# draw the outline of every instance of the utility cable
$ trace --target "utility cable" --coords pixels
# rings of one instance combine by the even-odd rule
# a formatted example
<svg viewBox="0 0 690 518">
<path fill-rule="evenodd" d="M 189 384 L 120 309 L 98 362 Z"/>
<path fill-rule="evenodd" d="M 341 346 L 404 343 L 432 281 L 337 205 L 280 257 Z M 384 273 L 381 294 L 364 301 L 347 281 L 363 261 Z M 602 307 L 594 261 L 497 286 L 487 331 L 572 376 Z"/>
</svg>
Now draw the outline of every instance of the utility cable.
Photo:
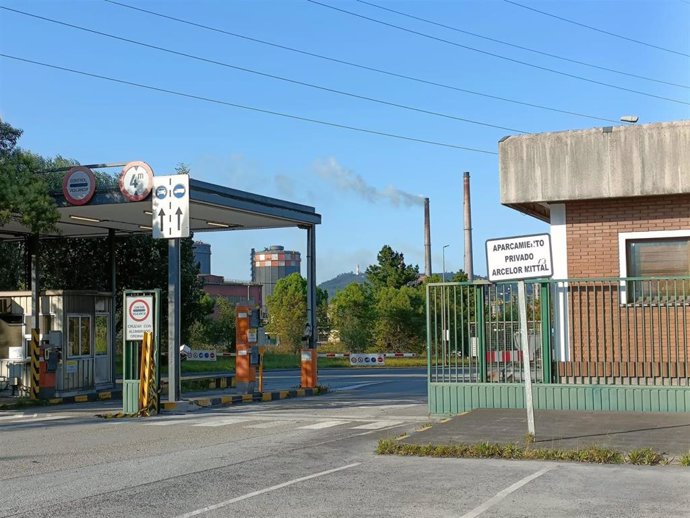
<svg viewBox="0 0 690 518">
<path fill-rule="evenodd" d="M 594 84 L 649 97 L 685 105 L 690 105 L 690 102 L 658 95 L 592 79 L 562 71 L 538 65 L 505 56 L 465 45 L 449 40 L 404 27 L 373 18 L 337 7 L 315 0 L 305 0 L 311 3 L 382 25 L 422 37 L 486 55 L 525 66 Z"/>
<path fill-rule="evenodd" d="M 525 9 L 550 17 L 575 25 L 614 37 L 635 43 L 667 52 L 687 57 L 690 57 L 690 54 L 663 47 L 646 42 L 638 40 L 618 34 L 592 26 L 550 13 L 510 0 L 504 0 L 505 2 L 516 6 Z"/>
<path fill-rule="evenodd" d="M 574 59 L 527 47 L 465 30 L 438 22 L 379 5 L 365 0 L 356 0 L 360 3 L 416 20 L 464 34 L 523 50 L 564 61 L 626 76 L 667 85 L 688 89 L 690 89 L 690 85 L 681 84 L 640 75 L 610 68 Z"/>
<path fill-rule="evenodd" d="M 457 116 L 397 103 L 313 84 L 251 69 L 163 47 L 146 43 L 57 20 L 0 5 L 1 9 L 93 34 L 183 57 L 244 72 L 290 83 L 357 99 L 434 116 L 450 119 L 471 124 L 479 125 L 519 133 L 527 133 L 526 131 L 494 124 L 478 121 Z"/>
<path fill-rule="evenodd" d="M 384 132 L 327 121 L 319 120 L 296 115 L 273 111 L 202 96 L 154 86 L 83 71 L 2 53 L 0 53 L 1 57 L 53 69 L 135 87 L 215 104 L 237 108 L 322 125 L 404 140 L 444 147 L 492 155 L 499 154 L 492 151 L 447 143 L 422 139 Z"/>
<path fill-rule="evenodd" d="M 466 89 L 446 84 L 368 66 L 283 45 L 224 30 L 219 28 L 202 24 L 134 6 L 113 0 L 103 0 L 109 3 L 165 19 L 226 35 L 304 55 L 365 70 L 389 76 L 408 80 L 441 88 L 452 90 L 514 104 L 585 118 L 618 124 L 617 120 L 547 106 Z"/>
</svg>

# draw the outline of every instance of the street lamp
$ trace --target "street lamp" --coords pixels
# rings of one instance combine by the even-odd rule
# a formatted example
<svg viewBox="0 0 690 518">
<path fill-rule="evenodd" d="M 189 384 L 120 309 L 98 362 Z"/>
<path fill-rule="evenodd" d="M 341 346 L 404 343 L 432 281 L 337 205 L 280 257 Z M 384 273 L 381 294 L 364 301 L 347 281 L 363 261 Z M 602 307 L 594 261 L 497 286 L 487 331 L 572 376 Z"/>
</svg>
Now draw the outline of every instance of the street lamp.
<svg viewBox="0 0 690 518">
<path fill-rule="evenodd" d="M 445 282 L 445 249 L 451 245 L 447 244 L 442 247 L 442 257 L 443 255 L 442 264 L 442 269 L 443 267 L 442 273 L 442 277 L 444 284 Z"/>
</svg>

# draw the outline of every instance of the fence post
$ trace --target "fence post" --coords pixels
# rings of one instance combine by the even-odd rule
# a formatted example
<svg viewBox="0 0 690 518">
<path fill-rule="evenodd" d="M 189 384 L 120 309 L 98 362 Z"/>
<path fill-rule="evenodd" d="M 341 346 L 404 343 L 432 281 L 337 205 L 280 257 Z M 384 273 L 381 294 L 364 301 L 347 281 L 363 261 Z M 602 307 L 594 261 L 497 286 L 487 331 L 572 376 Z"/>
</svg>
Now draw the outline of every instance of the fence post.
<svg viewBox="0 0 690 518">
<path fill-rule="evenodd" d="M 541 337 L 541 345 L 542 349 L 541 353 L 542 363 L 542 379 L 543 383 L 552 383 L 552 359 L 551 336 L 551 306 L 550 295 L 551 291 L 548 282 L 540 282 L 540 289 Z"/>
<path fill-rule="evenodd" d="M 479 360 L 478 364 L 479 370 L 479 382 L 485 383 L 487 379 L 486 358 L 485 333 L 484 297 L 484 284 L 475 285 L 475 307 L 477 338 L 477 347 Z"/>
</svg>

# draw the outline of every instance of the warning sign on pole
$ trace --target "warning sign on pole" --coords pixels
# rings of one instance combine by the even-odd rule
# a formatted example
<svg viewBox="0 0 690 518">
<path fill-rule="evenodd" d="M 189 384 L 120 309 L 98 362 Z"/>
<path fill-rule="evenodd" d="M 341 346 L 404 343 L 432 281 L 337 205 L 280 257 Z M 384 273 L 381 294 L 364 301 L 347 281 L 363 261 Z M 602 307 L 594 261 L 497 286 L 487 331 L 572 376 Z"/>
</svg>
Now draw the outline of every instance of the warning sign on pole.
<svg viewBox="0 0 690 518">
<path fill-rule="evenodd" d="M 154 332 L 153 304 L 154 300 L 154 296 L 133 296 L 127 295 L 125 299 L 125 340 L 143 340 L 145 332 Z"/>
</svg>

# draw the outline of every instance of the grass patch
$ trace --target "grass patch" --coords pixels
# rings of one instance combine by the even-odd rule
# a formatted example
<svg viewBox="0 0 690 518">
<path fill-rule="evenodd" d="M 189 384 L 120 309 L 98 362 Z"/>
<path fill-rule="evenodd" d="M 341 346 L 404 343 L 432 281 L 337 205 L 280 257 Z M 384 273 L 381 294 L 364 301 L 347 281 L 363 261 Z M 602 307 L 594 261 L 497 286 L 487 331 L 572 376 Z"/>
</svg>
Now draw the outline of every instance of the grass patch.
<svg viewBox="0 0 690 518">
<path fill-rule="evenodd" d="M 575 450 L 537 449 L 513 443 L 509 444 L 501 444 L 484 442 L 472 444 L 442 445 L 431 445 L 401 444 L 395 440 L 385 439 L 378 442 L 376 453 L 382 455 L 422 456 L 458 458 L 485 458 L 545 460 L 608 464 L 618 464 L 631 461 L 617 450 L 595 446 Z M 657 465 L 664 457 L 657 454 L 660 458 L 656 461 Z M 650 459 L 653 457 L 643 456 Z"/>
<path fill-rule="evenodd" d="M 679 462 L 682 466 L 690 466 L 690 452 L 680 455 Z"/>
<path fill-rule="evenodd" d="M 432 423 L 423 423 L 414 431 L 419 432 L 423 432 L 433 427 Z"/>
<path fill-rule="evenodd" d="M 215 361 L 196 361 L 186 360 L 180 363 L 181 374 L 195 374 L 229 372 L 235 372 L 235 357 L 220 357 Z M 293 369 L 300 368 L 300 354 L 286 354 L 269 352 L 264 355 L 264 370 Z M 426 357 L 418 357 L 416 358 L 387 358 L 385 362 L 386 367 L 402 368 L 407 367 L 426 367 Z M 318 368 L 345 368 L 351 366 L 348 358 L 318 358 Z M 122 376 L 122 355 L 118 354 L 116 361 L 116 374 Z M 162 376 L 167 376 L 167 358 L 163 356 L 160 367 Z"/>
</svg>

